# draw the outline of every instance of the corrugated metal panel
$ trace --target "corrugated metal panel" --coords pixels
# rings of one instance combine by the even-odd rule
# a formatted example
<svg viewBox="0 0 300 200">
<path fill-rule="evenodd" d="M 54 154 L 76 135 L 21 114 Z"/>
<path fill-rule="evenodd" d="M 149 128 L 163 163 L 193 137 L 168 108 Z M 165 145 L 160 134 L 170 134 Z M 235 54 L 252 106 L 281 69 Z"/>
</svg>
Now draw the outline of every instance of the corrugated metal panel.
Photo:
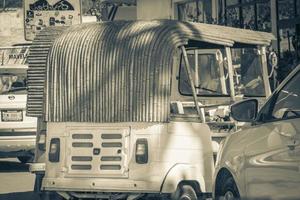
<svg viewBox="0 0 300 200">
<path fill-rule="evenodd" d="M 65 28 L 48 28 L 42 31 L 37 35 L 30 48 L 28 59 L 28 65 L 29 65 L 27 78 L 28 82 L 27 108 L 27 116 L 38 117 L 42 116 L 43 112 L 43 103 L 44 97 L 43 99 L 45 84 L 46 70 L 47 57 L 52 43 L 61 33 Z"/>
<path fill-rule="evenodd" d="M 105 23 L 91 24 L 73 27 L 63 34 L 54 42 L 49 55 L 47 74 L 48 87 L 47 88 L 47 101 L 46 120 L 53 121 L 98 122 L 149 121 L 161 122 L 169 120 L 168 119 L 172 59 L 173 51 L 175 50 L 174 41 L 178 40 L 182 45 L 185 41 L 179 38 L 169 37 L 171 31 L 173 31 L 173 27 L 161 26 L 160 22 L 153 22 L 149 23 L 139 22 L 134 23 L 130 22 Z"/>
<path fill-rule="evenodd" d="M 205 24 L 191 23 L 166 20 L 160 21 L 138 21 L 132 22 L 128 21 L 85 24 L 71 27 L 55 40 L 49 54 L 47 69 L 46 107 L 44 111 L 46 120 L 55 121 L 100 122 L 150 121 L 157 122 L 163 122 L 168 120 L 171 73 L 173 53 L 178 46 L 185 44 L 190 39 L 227 45 L 232 45 L 236 42 L 251 44 L 269 44 L 273 38 L 271 34 Z M 32 106 L 27 109 L 37 115 L 41 114 L 41 107 L 42 89 L 40 93 L 33 93 L 40 96 L 36 102 L 38 109 Z M 41 61 L 43 66 L 40 70 L 44 69 L 44 57 Z M 30 101 L 29 105 L 34 105 L 34 101 Z M 43 79 L 37 78 L 44 83 Z"/>
<path fill-rule="evenodd" d="M 265 45 L 269 45 L 271 41 L 277 39 L 270 33 L 262 32 L 243 29 L 234 28 L 230 27 L 215 25 L 199 23 L 182 22 L 177 24 L 182 32 L 186 33 L 190 39 L 208 42 L 211 41 L 216 42 L 220 44 L 227 44 L 225 43 L 232 44 L 237 43 L 250 44 Z"/>
</svg>

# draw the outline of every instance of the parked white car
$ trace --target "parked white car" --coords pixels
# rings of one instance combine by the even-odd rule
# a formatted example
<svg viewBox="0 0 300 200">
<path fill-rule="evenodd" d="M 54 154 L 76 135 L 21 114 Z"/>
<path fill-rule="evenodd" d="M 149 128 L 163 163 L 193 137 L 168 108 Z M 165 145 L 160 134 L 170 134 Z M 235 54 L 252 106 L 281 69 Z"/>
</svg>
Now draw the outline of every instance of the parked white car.
<svg viewBox="0 0 300 200">
<path fill-rule="evenodd" d="M 37 119 L 32 117 L 26 117 L 27 83 L 27 70 L 28 66 L 24 65 L 1 65 L 0 68 L 0 133 L 0 158 L 12 157 L 16 157 L 23 163 L 29 162 L 33 160 L 34 156 L 35 143 L 36 137 L 36 127 Z"/>
<path fill-rule="evenodd" d="M 213 195 L 218 199 L 237 199 L 241 198 L 254 199 L 300 199 L 300 84 L 300 64 L 274 92 L 258 113 L 257 110 L 257 100 L 250 99 L 234 104 L 231 108 L 231 115 L 235 120 L 249 123 L 249 126 L 229 136 L 222 142 L 217 160 L 214 181 Z"/>
</svg>

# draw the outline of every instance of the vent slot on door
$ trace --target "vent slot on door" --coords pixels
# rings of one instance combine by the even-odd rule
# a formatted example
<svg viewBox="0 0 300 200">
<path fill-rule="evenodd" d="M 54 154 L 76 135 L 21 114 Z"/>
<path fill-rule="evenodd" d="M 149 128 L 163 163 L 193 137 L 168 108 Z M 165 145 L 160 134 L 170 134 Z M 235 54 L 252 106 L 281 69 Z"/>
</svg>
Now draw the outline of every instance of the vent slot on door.
<svg viewBox="0 0 300 200">
<path fill-rule="evenodd" d="M 128 164 L 129 132 L 129 128 L 112 129 L 98 128 L 93 127 L 92 129 L 85 128 L 84 130 L 69 130 L 70 134 L 70 139 L 68 144 L 67 153 L 68 159 L 67 164 L 68 172 L 68 176 L 72 177 L 76 176 L 83 177 L 119 177 L 128 178 Z"/>
</svg>

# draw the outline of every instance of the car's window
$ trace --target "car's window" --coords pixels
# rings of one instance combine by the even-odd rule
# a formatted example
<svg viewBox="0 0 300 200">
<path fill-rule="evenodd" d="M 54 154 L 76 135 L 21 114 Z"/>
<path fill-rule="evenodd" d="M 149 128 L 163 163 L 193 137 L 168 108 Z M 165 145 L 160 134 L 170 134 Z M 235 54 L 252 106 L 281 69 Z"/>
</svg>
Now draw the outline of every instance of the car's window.
<svg viewBox="0 0 300 200">
<path fill-rule="evenodd" d="M 26 94 L 26 88 L 27 84 L 26 77 L 26 73 L 0 73 L 0 95 L 5 94 L 11 93 Z"/>
<path fill-rule="evenodd" d="M 259 115 L 259 117 L 258 121 L 266 122 L 270 121 L 286 119 L 292 118 L 296 118 L 300 117 L 300 89 L 299 85 L 300 81 L 300 72 L 298 72 L 281 90 L 272 97 L 262 109 Z"/>
</svg>

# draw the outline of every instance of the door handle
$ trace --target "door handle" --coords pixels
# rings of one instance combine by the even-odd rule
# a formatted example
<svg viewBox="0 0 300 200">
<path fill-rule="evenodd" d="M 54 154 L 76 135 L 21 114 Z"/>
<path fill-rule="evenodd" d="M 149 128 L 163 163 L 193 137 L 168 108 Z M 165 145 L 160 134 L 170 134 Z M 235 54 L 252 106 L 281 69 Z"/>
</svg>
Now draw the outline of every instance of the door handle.
<svg viewBox="0 0 300 200">
<path fill-rule="evenodd" d="M 287 139 L 286 145 L 291 151 L 295 150 L 296 146 L 299 145 L 300 141 L 299 143 L 299 139 L 296 135 L 296 133 L 292 132 L 280 132 L 280 136 L 281 135 L 288 138 L 290 139 Z"/>
</svg>

